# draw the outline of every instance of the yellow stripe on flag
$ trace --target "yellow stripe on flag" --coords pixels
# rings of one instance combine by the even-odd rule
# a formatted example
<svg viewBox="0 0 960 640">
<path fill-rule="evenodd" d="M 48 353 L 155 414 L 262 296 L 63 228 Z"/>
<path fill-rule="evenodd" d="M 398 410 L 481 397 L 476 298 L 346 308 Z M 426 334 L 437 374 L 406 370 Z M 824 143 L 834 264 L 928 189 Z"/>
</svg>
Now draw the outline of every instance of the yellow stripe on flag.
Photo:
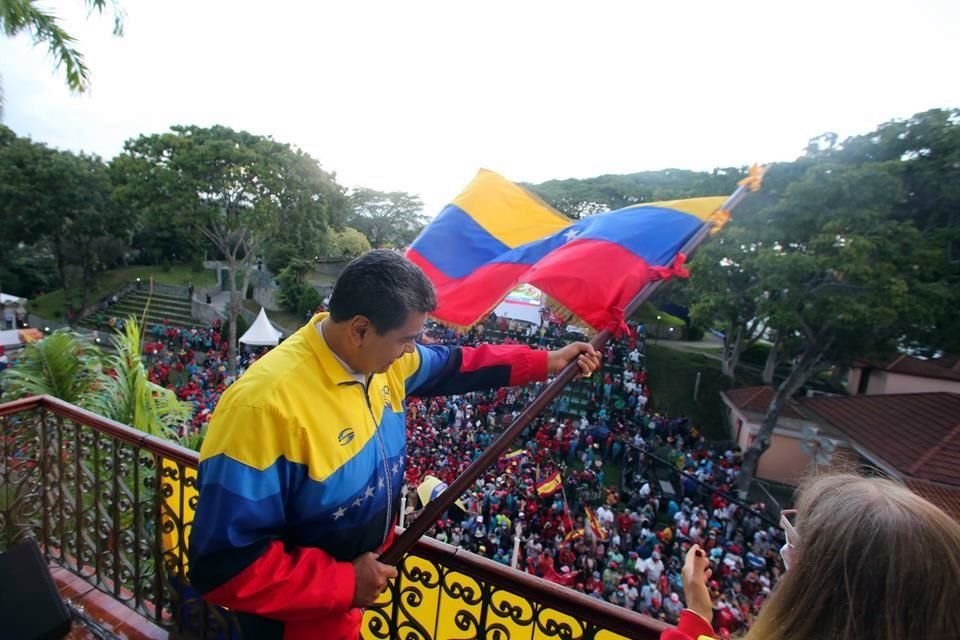
<svg viewBox="0 0 960 640">
<path fill-rule="evenodd" d="M 639 204 L 638 207 L 658 207 L 671 209 L 694 216 L 704 221 L 708 220 L 723 204 L 727 198 L 724 196 L 714 196 L 710 197 L 704 197 Z"/>
<path fill-rule="evenodd" d="M 539 496 L 548 496 L 560 489 L 562 482 L 561 474 L 558 470 L 549 478 L 543 482 L 537 485 L 536 490 Z"/>
<path fill-rule="evenodd" d="M 542 202 L 522 188 L 492 171 L 481 169 L 476 177 L 468 186 L 451 204 L 463 210 L 488 232 L 509 247 L 513 248 L 543 238 L 571 225 L 572 221 Z"/>
</svg>

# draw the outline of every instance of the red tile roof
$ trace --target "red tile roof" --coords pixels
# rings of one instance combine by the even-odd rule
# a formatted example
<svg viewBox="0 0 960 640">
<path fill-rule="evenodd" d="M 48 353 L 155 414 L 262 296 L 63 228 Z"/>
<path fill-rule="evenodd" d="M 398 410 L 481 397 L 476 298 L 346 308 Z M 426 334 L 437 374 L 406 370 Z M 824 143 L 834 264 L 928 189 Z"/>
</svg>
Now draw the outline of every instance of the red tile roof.
<svg viewBox="0 0 960 640">
<path fill-rule="evenodd" d="M 800 401 L 804 410 L 810 410 L 843 432 L 861 447 L 898 471 L 903 477 L 942 483 L 960 488 L 960 394 L 944 393 L 923 393 L 841 397 L 823 397 L 805 398 Z"/>
<path fill-rule="evenodd" d="M 905 479 L 905 485 L 917 494 L 938 506 L 958 521 L 960 521 L 960 487 L 952 486 L 909 478 Z"/>
<path fill-rule="evenodd" d="M 759 386 L 734 389 L 723 392 L 731 402 L 735 406 L 742 410 L 758 413 L 765 414 L 774 395 L 774 390 L 768 386 Z M 790 399 L 784 406 L 781 412 L 781 416 L 789 418 L 804 419 L 798 408 L 796 400 Z"/>
<path fill-rule="evenodd" d="M 865 367 L 874 367 L 888 372 L 911 376 L 960 381 L 960 358 L 948 355 L 937 359 L 920 359 L 904 354 L 884 363 L 861 361 L 856 362 L 854 366 Z"/>
</svg>

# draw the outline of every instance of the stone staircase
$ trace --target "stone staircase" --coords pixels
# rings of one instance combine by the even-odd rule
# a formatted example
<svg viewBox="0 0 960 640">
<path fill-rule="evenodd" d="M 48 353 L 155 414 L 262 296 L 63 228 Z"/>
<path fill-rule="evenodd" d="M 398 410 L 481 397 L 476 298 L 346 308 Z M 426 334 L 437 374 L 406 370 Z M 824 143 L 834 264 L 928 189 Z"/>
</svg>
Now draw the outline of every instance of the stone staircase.
<svg viewBox="0 0 960 640">
<path fill-rule="evenodd" d="M 145 291 L 134 290 L 125 294 L 114 304 L 107 309 L 93 312 L 83 319 L 81 326 L 93 329 L 104 329 L 111 317 L 125 319 L 133 314 L 138 320 L 143 317 L 145 306 L 147 310 L 145 318 L 147 326 L 166 323 L 171 326 L 190 328 L 203 325 L 193 318 L 191 312 L 191 303 L 189 299 L 156 293 L 150 294 Z"/>
</svg>

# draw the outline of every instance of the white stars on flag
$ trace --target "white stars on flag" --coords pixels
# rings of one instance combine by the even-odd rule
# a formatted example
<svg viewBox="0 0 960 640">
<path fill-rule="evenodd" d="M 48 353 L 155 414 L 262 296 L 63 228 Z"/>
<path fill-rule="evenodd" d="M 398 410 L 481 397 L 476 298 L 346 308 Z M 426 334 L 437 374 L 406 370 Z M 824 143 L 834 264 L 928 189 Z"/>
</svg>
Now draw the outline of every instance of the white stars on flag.
<svg viewBox="0 0 960 640">
<path fill-rule="evenodd" d="M 371 484 L 351 502 L 349 506 L 341 506 L 334 512 L 333 517 L 335 521 L 343 517 L 350 508 L 359 507 L 368 499 L 373 498 L 377 492 L 377 487 Z M 382 489 L 385 483 L 381 477 L 377 486 Z"/>
</svg>

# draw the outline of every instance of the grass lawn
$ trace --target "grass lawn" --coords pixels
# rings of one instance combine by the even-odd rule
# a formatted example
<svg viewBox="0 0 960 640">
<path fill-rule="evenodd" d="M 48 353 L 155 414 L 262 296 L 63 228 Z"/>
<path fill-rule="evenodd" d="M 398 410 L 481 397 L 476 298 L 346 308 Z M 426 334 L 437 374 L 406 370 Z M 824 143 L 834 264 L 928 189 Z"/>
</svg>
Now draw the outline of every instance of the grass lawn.
<svg viewBox="0 0 960 640">
<path fill-rule="evenodd" d="M 652 344 L 648 339 L 646 351 L 650 391 L 657 410 L 676 416 L 682 415 L 690 418 L 695 426 L 701 430 L 707 439 L 726 440 L 730 437 L 724 419 L 725 407 L 718 393 L 729 388 L 728 380 L 720 372 L 720 362 L 698 353 L 686 352 Z M 697 372 L 702 373 L 697 400 L 692 399 Z"/>
<path fill-rule="evenodd" d="M 646 326 L 648 333 L 655 331 L 658 323 L 657 316 L 661 316 L 660 323 L 661 328 L 682 328 L 687 325 L 682 319 L 657 309 L 652 303 L 647 302 L 643 304 L 631 318 L 632 319 L 642 321 Z"/>
<path fill-rule="evenodd" d="M 119 290 L 126 284 L 135 281 L 138 277 L 145 281 L 152 277 L 156 283 L 178 286 L 187 286 L 192 282 L 196 288 L 216 285 L 216 277 L 214 271 L 206 270 L 198 273 L 191 271 L 190 265 L 175 265 L 165 272 L 159 264 L 154 266 L 134 266 L 99 273 L 95 277 L 93 288 L 87 295 L 88 304 L 95 302 L 102 297 Z M 66 317 L 67 301 L 64 290 L 59 289 L 35 298 L 27 304 L 31 313 L 47 319 L 61 319 Z M 80 302 L 80 291 L 72 288 L 69 292 L 71 299 L 77 306 Z"/>
<path fill-rule="evenodd" d="M 604 476 L 604 486 L 607 487 L 611 486 L 615 487 L 619 487 L 620 477 L 622 472 L 619 464 L 615 464 L 610 462 L 605 462 L 603 466 Z M 567 467 L 578 471 L 582 471 L 584 466 L 582 462 L 579 458 L 579 450 L 578 453 L 578 458 Z"/>
</svg>

